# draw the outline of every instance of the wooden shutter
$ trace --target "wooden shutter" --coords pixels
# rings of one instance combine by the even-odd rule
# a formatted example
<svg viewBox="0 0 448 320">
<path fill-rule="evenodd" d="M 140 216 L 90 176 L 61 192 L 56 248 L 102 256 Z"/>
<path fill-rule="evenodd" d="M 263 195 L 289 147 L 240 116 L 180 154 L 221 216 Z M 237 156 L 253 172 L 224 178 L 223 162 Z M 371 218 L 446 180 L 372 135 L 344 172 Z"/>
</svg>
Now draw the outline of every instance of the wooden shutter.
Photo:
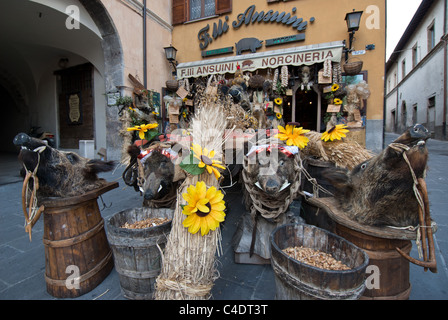
<svg viewBox="0 0 448 320">
<path fill-rule="evenodd" d="M 172 15 L 173 25 L 184 23 L 186 20 L 186 10 L 187 6 L 186 5 L 188 0 L 173 0 L 172 5 Z"/>
<path fill-rule="evenodd" d="M 232 11 L 232 0 L 215 0 L 215 13 L 218 14 L 222 14 L 227 13 Z"/>
</svg>

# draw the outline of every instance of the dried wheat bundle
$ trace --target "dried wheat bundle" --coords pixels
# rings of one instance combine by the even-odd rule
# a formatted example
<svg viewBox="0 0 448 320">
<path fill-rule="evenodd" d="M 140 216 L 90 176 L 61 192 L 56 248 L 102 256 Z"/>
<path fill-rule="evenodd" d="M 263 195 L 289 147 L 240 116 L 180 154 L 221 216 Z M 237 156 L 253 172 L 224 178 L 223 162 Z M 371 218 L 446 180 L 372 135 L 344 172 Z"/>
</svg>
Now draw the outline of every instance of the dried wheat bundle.
<svg viewBox="0 0 448 320">
<path fill-rule="evenodd" d="M 221 233 L 219 227 L 203 236 L 200 232 L 192 234 L 183 226 L 182 222 L 186 217 L 182 212 L 182 205 L 187 204 L 182 195 L 190 185 L 195 185 L 197 181 L 204 181 L 208 187 L 214 186 L 219 189 L 219 183 L 216 178 L 205 171 L 202 175 L 188 175 L 179 189 L 177 195 L 177 200 L 172 223 L 172 227 L 164 253 L 161 273 L 157 279 L 156 285 L 155 300 L 172 300 L 176 299 L 197 300 L 209 299 L 211 289 L 218 275 L 217 271 L 215 254 L 220 248 Z M 216 154 L 215 159 L 220 159 L 222 153 L 223 137 L 226 127 L 223 107 L 219 100 L 204 96 L 192 122 L 191 129 L 194 143 L 210 150 L 215 150 Z"/>
<path fill-rule="evenodd" d="M 131 118 L 128 112 L 123 112 L 119 119 L 122 124 L 119 134 L 123 137 L 122 140 L 123 141 L 121 151 L 121 164 L 127 165 L 128 164 L 130 160 L 130 156 L 127 151 L 128 147 L 132 144 L 132 132 L 127 131 L 127 128 L 131 126 Z"/>
<path fill-rule="evenodd" d="M 324 150 L 325 148 L 329 160 L 339 167 L 343 167 L 351 170 L 359 164 L 373 157 L 374 155 L 372 152 L 359 145 L 357 142 L 353 141 L 343 140 L 344 141 L 323 142 Z"/>
<path fill-rule="evenodd" d="M 324 161 L 329 161 L 333 163 L 338 167 L 342 167 L 351 170 L 357 165 L 375 156 L 372 152 L 359 145 L 357 142 L 344 139 L 336 141 L 329 141 L 325 142 L 320 139 L 323 134 L 313 131 L 304 134 L 309 138 L 308 146 L 300 151 L 304 156 L 311 156 Z"/>
<path fill-rule="evenodd" d="M 250 112 L 246 112 L 240 105 L 227 101 L 225 104 L 224 113 L 227 120 L 227 129 L 231 129 L 235 128 L 244 131 L 250 128 L 254 129 L 258 127 L 258 121 L 252 116 Z"/>
</svg>

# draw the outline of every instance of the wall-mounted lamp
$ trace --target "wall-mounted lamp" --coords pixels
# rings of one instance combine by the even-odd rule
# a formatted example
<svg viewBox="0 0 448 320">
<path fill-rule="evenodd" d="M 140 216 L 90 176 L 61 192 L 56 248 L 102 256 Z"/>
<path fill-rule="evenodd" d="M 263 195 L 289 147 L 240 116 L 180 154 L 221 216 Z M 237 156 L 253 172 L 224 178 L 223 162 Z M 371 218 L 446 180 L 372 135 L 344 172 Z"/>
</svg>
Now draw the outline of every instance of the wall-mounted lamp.
<svg viewBox="0 0 448 320">
<path fill-rule="evenodd" d="M 360 24 L 360 22 L 363 11 L 356 11 L 353 8 L 353 12 L 347 13 L 345 19 L 347 24 L 347 28 L 349 33 L 349 46 L 345 51 L 345 59 L 347 62 L 348 58 L 348 54 L 352 51 L 352 47 L 355 31 L 358 31 Z"/>
<path fill-rule="evenodd" d="M 164 49 L 166 58 L 171 65 L 173 66 L 174 72 L 176 72 L 177 61 L 176 60 L 177 49 L 171 45 L 169 47 L 165 47 Z"/>
<path fill-rule="evenodd" d="M 68 66 L 69 60 L 68 58 L 62 57 L 64 58 L 60 58 L 58 62 L 58 66 L 60 69 L 64 69 Z"/>
</svg>

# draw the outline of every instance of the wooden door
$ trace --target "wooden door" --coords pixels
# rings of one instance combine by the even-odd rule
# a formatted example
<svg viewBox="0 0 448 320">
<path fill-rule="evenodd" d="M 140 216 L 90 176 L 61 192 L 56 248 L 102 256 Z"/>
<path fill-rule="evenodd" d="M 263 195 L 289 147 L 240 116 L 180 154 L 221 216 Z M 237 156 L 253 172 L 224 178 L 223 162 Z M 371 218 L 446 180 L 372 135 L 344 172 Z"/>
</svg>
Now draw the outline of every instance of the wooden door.
<svg viewBox="0 0 448 320">
<path fill-rule="evenodd" d="M 92 64 L 88 63 L 54 72 L 59 76 L 60 83 L 59 94 L 59 137 L 60 143 L 58 147 L 68 149 L 79 149 L 79 140 L 94 140 L 94 110 L 93 87 L 93 69 Z"/>
</svg>

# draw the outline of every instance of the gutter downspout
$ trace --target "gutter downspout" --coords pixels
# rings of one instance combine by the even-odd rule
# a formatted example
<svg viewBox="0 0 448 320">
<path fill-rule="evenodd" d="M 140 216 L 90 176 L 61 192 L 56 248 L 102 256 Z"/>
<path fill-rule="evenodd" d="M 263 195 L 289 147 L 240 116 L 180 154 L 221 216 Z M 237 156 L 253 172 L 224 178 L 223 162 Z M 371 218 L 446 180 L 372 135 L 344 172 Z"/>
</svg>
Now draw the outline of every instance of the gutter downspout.
<svg viewBox="0 0 448 320">
<path fill-rule="evenodd" d="M 143 0 L 143 70 L 144 76 L 143 74 L 144 80 L 144 87 L 147 88 L 147 49 L 146 30 L 146 0 Z"/>
<path fill-rule="evenodd" d="M 385 149 L 385 141 L 386 121 L 386 108 L 387 110 L 386 104 L 387 98 L 386 100 L 387 88 L 387 72 L 386 68 L 387 60 L 387 50 L 385 50 L 384 57 L 385 64 L 384 65 L 384 80 L 383 89 L 384 87 L 383 96 L 383 120 L 382 141 L 382 150 Z M 387 1 L 389 0 L 385 0 L 385 26 L 384 30 L 385 38 L 385 45 L 387 42 L 387 18 L 388 14 L 387 7 Z M 366 127 L 367 125 L 367 116 L 366 118 Z M 367 132 L 367 127 L 366 130 Z"/>
<path fill-rule="evenodd" d="M 443 124 L 442 131 L 443 139 L 447 139 L 446 125 L 447 117 L 447 86 L 448 88 L 447 81 L 447 60 L 448 56 L 447 39 L 448 39 L 447 34 L 447 1 L 444 1 L 444 24 L 443 28 L 444 32 L 442 39 L 443 42 L 444 40 L 444 76 L 443 80 L 444 90 L 443 114 Z"/>
</svg>

